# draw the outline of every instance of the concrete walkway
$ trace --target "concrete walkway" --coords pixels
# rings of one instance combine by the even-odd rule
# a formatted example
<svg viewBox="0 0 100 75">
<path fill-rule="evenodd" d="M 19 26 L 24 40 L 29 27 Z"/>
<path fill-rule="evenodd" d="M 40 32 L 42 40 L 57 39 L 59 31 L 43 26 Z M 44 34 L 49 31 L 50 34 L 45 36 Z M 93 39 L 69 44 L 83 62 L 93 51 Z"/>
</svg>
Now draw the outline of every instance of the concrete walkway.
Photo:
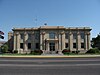
<svg viewBox="0 0 100 75">
<path fill-rule="evenodd" d="M 60 55 L 56 54 L 50 55 L 51 54 L 47 55 L 0 55 L 0 57 L 21 57 L 25 58 L 23 57 L 27 58 L 25 57 L 32 58 L 30 57 L 35 58 L 66 58 L 73 57 L 71 58 L 82 57 L 100 57 L 100 55 Z"/>
</svg>

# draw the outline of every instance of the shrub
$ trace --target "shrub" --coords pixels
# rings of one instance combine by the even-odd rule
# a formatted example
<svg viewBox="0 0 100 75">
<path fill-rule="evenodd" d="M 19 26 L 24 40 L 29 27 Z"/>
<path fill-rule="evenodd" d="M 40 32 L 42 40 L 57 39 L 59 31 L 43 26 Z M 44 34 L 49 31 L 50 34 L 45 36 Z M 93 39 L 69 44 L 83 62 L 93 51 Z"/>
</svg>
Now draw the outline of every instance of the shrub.
<svg viewBox="0 0 100 75">
<path fill-rule="evenodd" d="M 40 55 L 44 52 L 41 50 L 34 50 L 33 52 L 32 50 L 30 54 L 36 55 Z"/>
<path fill-rule="evenodd" d="M 100 50 L 96 48 L 93 48 L 89 50 L 85 53 L 95 54 L 100 53 Z"/>
<path fill-rule="evenodd" d="M 14 50 L 14 53 L 18 53 L 18 50 Z"/>
<path fill-rule="evenodd" d="M 8 44 L 7 46 L 6 44 L 1 47 L 1 52 L 3 53 L 7 53 L 8 51 Z"/>
<path fill-rule="evenodd" d="M 64 54 L 69 54 L 70 52 L 70 50 L 69 49 L 65 49 L 61 52 Z"/>
<path fill-rule="evenodd" d="M 76 50 L 77 55 L 80 51 L 78 50 Z"/>
</svg>

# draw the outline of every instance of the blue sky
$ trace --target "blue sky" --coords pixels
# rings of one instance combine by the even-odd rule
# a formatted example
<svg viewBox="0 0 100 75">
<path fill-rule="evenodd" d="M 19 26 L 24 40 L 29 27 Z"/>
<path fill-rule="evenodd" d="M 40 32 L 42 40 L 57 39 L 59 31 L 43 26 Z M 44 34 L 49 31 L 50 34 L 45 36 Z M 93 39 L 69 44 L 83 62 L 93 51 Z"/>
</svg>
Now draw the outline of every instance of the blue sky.
<svg viewBox="0 0 100 75">
<path fill-rule="evenodd" d="M 100 31 L 100 0 L 0 0 L 0 30 L 4 32 L 5 34 L 5 39 L 3 40 L 7 40 L 8 38 L 8 33 L 10 30 L 11 32 L 13 27 L 37 27 L 41 26 L 45 23 L 46 23 L 51 26 L 57 25 L 61 26 L 70 27 L 85 27 L 83 26 L 91 27 L 92 29 L 91 33 L 91 37 L 95 37 Z M 37 22 L 36 20 L 37 18 Z"/>
</svg>

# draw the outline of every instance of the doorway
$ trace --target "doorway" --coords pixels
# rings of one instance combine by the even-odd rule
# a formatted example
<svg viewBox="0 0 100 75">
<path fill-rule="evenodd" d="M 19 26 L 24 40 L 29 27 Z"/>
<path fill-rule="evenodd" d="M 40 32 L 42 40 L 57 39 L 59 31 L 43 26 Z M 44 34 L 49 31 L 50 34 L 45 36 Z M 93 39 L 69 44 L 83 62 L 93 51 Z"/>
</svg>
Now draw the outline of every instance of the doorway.
<svg viewBox="0 0 100 75">
<path fill-rule="evenodd" d="M 54 51 L 55 51 L 55 43 L 49 43 L 49 47 L 51 52 Z"/>
</svg>

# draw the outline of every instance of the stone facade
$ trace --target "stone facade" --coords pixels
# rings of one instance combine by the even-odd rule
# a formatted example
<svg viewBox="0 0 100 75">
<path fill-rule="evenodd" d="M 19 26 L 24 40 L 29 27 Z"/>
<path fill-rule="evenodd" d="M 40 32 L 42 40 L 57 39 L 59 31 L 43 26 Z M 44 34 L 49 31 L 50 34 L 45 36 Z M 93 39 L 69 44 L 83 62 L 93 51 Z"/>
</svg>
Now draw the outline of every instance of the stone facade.
<svg viewBox="0 0 100 75">
<path fill-rule="evenodd" d="M 14 50 L 18 50 L 18 53 L 30 53 L 31 50 L 43 50 L 44 53 L 54 53 L 58 52 L 59 54 L 61 53 L 63 49 L 68 48 L 69 50 L 74 52 L 75 51 L 79 50 L 81 52 L 85 52 L 90 49 L 90 33 L 91 29 L 88 27 L 68 27 L 66 28 L 62 26 L 41 26 L 38 28 L 15 28 L 11 29 L 14 31 L 11 33 L 12 32 L 8 33 L 8 40 L 12 40 L 11 39 L 13 40 L 11 45 L 13 45 L 9 47 Z"/>
</svg>

